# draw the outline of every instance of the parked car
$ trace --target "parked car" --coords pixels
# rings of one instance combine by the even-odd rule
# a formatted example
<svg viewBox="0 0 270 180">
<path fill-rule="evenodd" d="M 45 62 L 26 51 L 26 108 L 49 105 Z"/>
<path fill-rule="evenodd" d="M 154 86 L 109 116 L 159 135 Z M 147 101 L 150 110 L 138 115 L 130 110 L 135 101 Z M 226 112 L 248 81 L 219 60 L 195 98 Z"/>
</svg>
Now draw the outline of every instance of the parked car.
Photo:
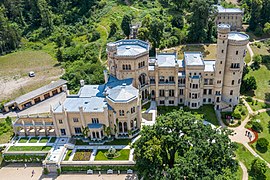
<svg viewBox="0 0 270 180">
<path fill-rule="evenodd" d="M 29 73 L 29 77 L 35 77 L 35 73 L 32 71 L 30 72 Z"/>
</svg>

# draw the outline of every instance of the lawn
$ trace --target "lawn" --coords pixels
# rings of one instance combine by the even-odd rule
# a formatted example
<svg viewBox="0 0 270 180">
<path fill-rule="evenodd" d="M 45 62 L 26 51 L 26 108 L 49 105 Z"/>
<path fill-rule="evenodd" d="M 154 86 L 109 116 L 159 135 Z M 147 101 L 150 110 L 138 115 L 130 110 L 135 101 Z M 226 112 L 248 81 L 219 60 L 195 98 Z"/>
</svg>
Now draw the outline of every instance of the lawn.
<svg viewBox="0 0 270 180">
<path fill-rule="evenodd" d="M 247 64 L 251 61 L 251 57 L 249 51 L 247 51 L 245 59 L 245 63 Z"/>
<path fill-rule="evenodd" d="M 260 101 L 253 100 L 253 102 L 248 102 L 248 103 L 254 112 L 255 111 L 262 109 L 270 108 L 270 104 L 267 104 L 263 102 L 258 102 Z"/>
<path fill-rule="evenodd" d="M 5 120 L 6 119 L 0 119 L 0 144 L 2 144 L 6 143 L 12 138 L 13 134 L 13 130 L 12 126 L 8 124 Z"/>
<path fill-rule="evenodd" d="M 64 161 L 68 161 L 72 153 L 72 150 L 69 149 L 66 154 L 65 159 L 64 157 Z"/>
<path fill-rule="evenodd" d="M 270 102 L 270 91 L 269 93 L 270 85 L 270 71 L 265 65 L 261 65 L 260 69 L 254 71 L 252 70 L 251 69 L 247 75 L 247 77 L 249 77 L 254 76 L 256 80 L 257 86 L 257 88 L 254 93 L 255 93 L 255 97 L 259 99 L 265 100 L 269 100 Z"/>
<path fill-rule="evenodd" d="M 236 158 L 242 162 L 247 168 L 247 169 L 251 169 L 250 168 L 252 162 L 255 158 L 242 144 L 238 144 L 238 148 L 235 153 L 236 154 Z M 267 179 L 269 179 L 270 177 L 270 169 L 268 169 L 265 175 L 266 175 Z"/>
<path fill-rule="evenodd" d="M 116 150 L 120 152 L 120 156 L 116 158 L 110 159 L 109 159 L 103 154 L 105 153 L 109 150 L 98 150 L 97 155 L 96 153 L 95 161 L 100 161 L 115 160 L 128 160 L 129 158 L 130 150 L 128 149 L 123 149 L 119 150 Z"/>
<path fill-rule="evenodd" d="M 0 100 L 8 99 L 12 99 L 33 90 L 45 85 L 49 83 L 53 80 L 57 80 L 62 73 L 61 67 L 57 65 L 57 61 L 51 57 L 47 52 L 39 51 L 26 50 L 24 51 L 20 51 L 3 56 L 0 57 L 0 82 L 3 83 L 3 90 L 0 86 L 0 91 L 3 91 L 3 96 L 0 97 Z M 31 71 L 35 71 L 36 77 L 30 79 L 27 74 Z M 4 90 L 4 86 L 9 86 L 7 87 Z"/>
<path fill-rule="evenodd" d="M 216 44 L 211 44 L 207 45 L 182 45 L 174 47 L 175 48 L 164 49 L 163 52 L 174 52 L 176 50 L 178 53 L 178 58 L 183 60 L 184 52 L 189 51 L 197 51 L 202 52 L 204 59 L 209 60 L 215 60 L 216 58 Z"/>
<path fill-rule="evenodd" d="M 39 137 L 32 137 L 29 141 L 29 143 L 37 143 L 39 139 Z"/>
<path fill-rule="evenodd" d="M 268 128 L 268 127 L 270 120 L 270 111 L 266 112 L 261 113 L 254 117 L 254 119 L 259 119 L 261 124 L 263 127 L 263 131 L 260 133 L 258 133 L 258 138 L 266 138 L 269 142 L 270 140 L 270 128 Z M 264 158 L 264 159 L 270 163 L 270 145 L 268 146 L 268 150 L 265 152 L 264 153 L 257 150 L 256 145 L 256 141 L 252 146 L 258 154 Z"/>
<path fill-rule="evenodd" d="M 262 42 L 258 42 L 251 44 L 251 46 L 252 50 L 254 54 L 255 55 L 270 55 L 269 51 L 269 47 L 268 47 Z"/>
<path fill-rule="evenodd" d="M 47 143 L 49 139 L 48 137 L 42 137 L 39 142 L 42 143 Z"/>
<path fill-rule="evenodd" d="M 50 146 L 12 146 L 7 150 L 10 151 L 47 151 L 51 150 L 52 147 Z"/>
<path fill-rule="evenodd" d="M 22 137 L 21 139 L 20 137 L 19 143 L 26 143 L 28 141 L 29 137 Z"/>
<path fill-rule="evenodd" d="M 86 149 L 80 149 L 76 150 L 75 154 L 72 160 L 75 161 L 89 161 L 90 159 L 91 154 L 92 150 Z"/>
<path fill-rule="evenodd" d="M 57 138 L 56 137 L 52 137 L 49 142 L 50 143 L 55 143 L 55 142 Z"/>
<path fill-rule="evenodd" d="M 127 145 L 132 142 L 131 141 L 130 139 L 116 139 L 114 140 L 109 142 L 105 142 L 104 145 Z"/>
</svg>

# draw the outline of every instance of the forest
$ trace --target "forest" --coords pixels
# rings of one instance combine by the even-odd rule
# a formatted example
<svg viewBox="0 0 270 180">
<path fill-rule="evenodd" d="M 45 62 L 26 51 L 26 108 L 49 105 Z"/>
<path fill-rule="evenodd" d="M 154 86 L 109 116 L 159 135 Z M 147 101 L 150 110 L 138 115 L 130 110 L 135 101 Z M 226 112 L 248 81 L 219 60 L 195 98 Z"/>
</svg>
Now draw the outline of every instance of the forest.
<svg viewBox="0 0 270 180">
<path fill-rule="evenodd" d="M 4 55 L 11 52 L 29 49 L 36 50 L 43 50 L 47 52 L 57 59 L 65 71 L 63 78 L 69 81 L 69 88 L 75 91 L 79 89 L 79 80 L 83 79 L 89 84 L 103 83 L 103 71 L 106 67 L 106 43 L 129 37 L 130 30 L 130 25 L 136 23 L 141 24 L 138 34 L 138 38 L 150 42 L 152 49 L 150 52 L 153 56 L 156 48 L 162 49 L 185 43 L 192 43 L 215 42 L 216 33 L 216 29 L 214 21 L 216 14 L 216 10 L 212 5 L 217 3 L 217 0 L 155 0 L 151 1 L 145 0 L 0 0 L 0 55 Z M 259 35 L 266 33 L 270 34 L 270 0 L 242 0 L 239 5 L 245 9 L 245 15 L 244 22 L 249 24 L 249 29 Z M 235 6 L 222 1 L 223 5 L 228 6 Z"/>
</svg>

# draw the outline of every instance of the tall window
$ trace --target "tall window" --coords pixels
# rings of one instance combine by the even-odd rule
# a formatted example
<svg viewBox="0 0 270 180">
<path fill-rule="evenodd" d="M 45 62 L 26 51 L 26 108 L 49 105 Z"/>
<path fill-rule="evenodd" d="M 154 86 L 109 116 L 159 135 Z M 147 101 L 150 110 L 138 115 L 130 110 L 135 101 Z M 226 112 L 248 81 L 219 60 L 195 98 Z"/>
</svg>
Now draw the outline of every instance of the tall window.
<svg viewBox="0 0 270 180">
<path fill-rule="evenodd" d="M 63 123 L 62 119 L 57 120 L 59 121 L 59 124 L 63 124 Z"/>
<path fill-rule="evenodd" d="M 170 97 L 174 97 L 174 90 L 169 90 L 169 95 Z"/>
<path fill-rule="evenodd" d="M 230 95 L 233 95 L 233 90 L 231 90 L 230 93 Z"/>
<path fill-rule="evenodd" d="M 160 76 L 159 79 L 160 82 L 164 82 L 164 76 Z"/>
<path fill-rule="evenodd" d="M 179 93 L 180 91 L 180 95 L 183 95 L 184 93 L 183 94 L 184 90 L 182 89 L 180 89 Z"/>
<path fill-rule="evenodd" d="M 92 123 L 99 123 L 99 119 L 97 118 L 92 118 Z"/>
<path fill-rule="evenodd" d="M 159 94 L 162 98 L 163 97 L 165 96 L 165 91 L 163 90 L 159 90 Z"/>
<path fill-rule="evenodd" d="M 234 81 L 233 79 L 231 84 L 234 85 Z"/>
<path fill-rule="evenodd" d="M 212 89 L 209 89 L 209 95 L 213 94 L 212 93 Z"/>
<path fill-rule="evenodd" d="M 131 113 L 134 113 L 135 111 L 135 107 L 132 107 L 131 109 Z"/>
<path fill-rule="evenodd" d="M 61 135 L 66 135 L 66 133 L 65 129 L 60 129 Z"/>
<path fill-rule="evenodd" d="M 78 118 L 73 118 L 73 122 L 79 122 Z"/>
<path fill-rule="evenodd" d="M 119 110 L 119 116 L 124 116 L 124 110 Z"/>
<path fill-rule="evenodd" d="M 75 134 L 81 134 L 82 132 L 80 127 L 75 127 L 74 130 L 75 130 Z"/>
<path fill-rule="evenodd" d="M 174 82 L 174 76 L 169 76 L 169 82 Z"/>
</svg>

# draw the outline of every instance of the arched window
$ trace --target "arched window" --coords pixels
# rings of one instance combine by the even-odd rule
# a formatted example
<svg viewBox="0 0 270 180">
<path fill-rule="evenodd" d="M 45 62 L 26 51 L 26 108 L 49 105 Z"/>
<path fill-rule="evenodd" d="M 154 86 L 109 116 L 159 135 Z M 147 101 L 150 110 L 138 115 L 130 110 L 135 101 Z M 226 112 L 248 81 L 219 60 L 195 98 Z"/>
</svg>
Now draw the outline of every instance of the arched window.
<svg viewBox="0 0 270 180">
<path fill-rule="evenodd" d="M 124 132 L 127 132 L 128 130 L 127 126 L 127 122 L 124 122 Z"/>
<path fill-rule="evenodd" d="M 139 81 L 141 85 L 145 85 L 146 81 L 146 74 L 141 74 L 139 77 Z"/>
<path fill-rule="evenodd" d="M 151 93 L 153 97 L 154 95 L 155 97 L 155 91 L 153 89 Z"/>
<path fill-rule="evenodd" d="M 122 123 L 120 122 L 118 123 L 119 127 L 119 133 L 122 133 L 123 131 Z"/>
<path fill-rule="evenodd" d="M 145 61 L 143 61 L 142 64 L 142 66 L 145 66 Z"/>
<path fill-rule="evenodd" d="M 92 137 L 95 138 L 96 138 L 95 132 L 92 132 Z"/>
<path fill-rule="evenodd" d="M 124 116 L 124 110 L 119 110 L 119 116 Z"/>
<path fill-rule="evenodd" d="M 133 124 L 134 126 L 133 121 L 132 119 L 130 122 L 130 126 L 132 130 L 133 128 Z"/>
<path fill-rule="evenodd" d="M 232 80 L 232 85 L 234 85 L 234 80 Z"/>
<path fill-rule="evenodd" d="M 125 65 L 122 65 L 123 69 L 124 71 L 125 69 Z"/>
<path fill-rule="evenodd" d="M 128 65 L 128 69 L 131 70 L 131 65 Z"/>
</svg>

